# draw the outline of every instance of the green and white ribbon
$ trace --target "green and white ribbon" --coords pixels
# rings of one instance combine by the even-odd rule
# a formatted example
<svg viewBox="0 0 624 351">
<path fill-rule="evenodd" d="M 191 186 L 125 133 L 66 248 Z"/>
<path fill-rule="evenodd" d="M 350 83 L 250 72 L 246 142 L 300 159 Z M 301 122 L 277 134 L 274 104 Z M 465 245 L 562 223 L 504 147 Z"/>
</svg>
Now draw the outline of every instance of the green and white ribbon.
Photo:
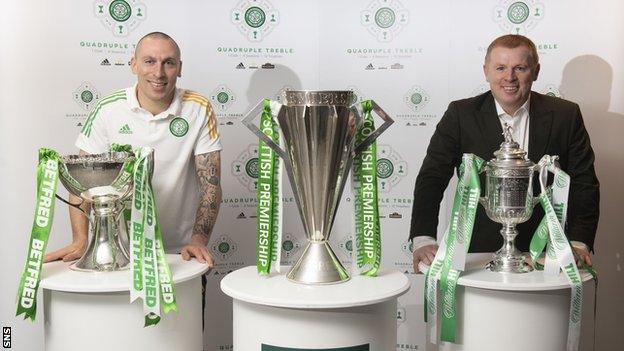
<svg viewBox="0 0 624 351">
<path fill-rule="evenodd" d="M 433 262 L 425 277 L 425 298 L 424 302 L 425 320 L 430 326 L 430 339 L 433 343 L 437 343 L 437 291 L 438 279 L 440 279 L 442 302 L 441 341 L 455 342 L 456 318 L 456 303 L 455 292 L 458 279 L 465 266 L 465 259 L 470 243 L 481 189 L 478 175 L 485 161 L 472 154 L 464 154 L 459 170 L 459 177 L 454 199 L 450 222 L 446 230 Z"/>
<path fill-rule="evenodd" d="M 151 182 L 151 175 L 150 160 L 154 150 L 146 146 L 134 150 L 136 159 L 133 170 L 134 188 L 132 203 L 130 239 L 131 249 L 131 273 L 133 280 L 130 296 L 131 302 L 139 297 L 143 299 L 144 325 L 149 326 L 157 324 L 160 320 L 161 302 L 165 313 L 172 311 L 177 311 L 175 292 L 171 271 L 166 261 L 165 255 Z"/>
<path fill-rule="evenodd" d="M 546 184 L 548 172 L 555 173 L 552 195 L 554 203 L 564 197 L 567 204 L 567 194 L 562 195 L 563 191 L 567 192 L 570 181 L 570 177 L 554 165 L 555 158 L 548 156 L 544 156 L 540 162 L 543 166 L 540 171 L 540 177 L 541 193 L 539 196 L 540 202 L 545 212 L 545 217 L 548 234 L 548 245 L 551 251 L 547 251 L 546 259 L 552 255 L 557 263 L 556 275 L 559 273 L 559 268 L 564 272 L 571 286 L 571 296 L 568 333 L 567 346 L 567 351 L 573 351 L 578 349 L 580 337 L 580 329 L 582 306 L 582 279 L 576 265 L 573 250 L 569 242 L 564 233 L 563 226 L 565 222 L 565 210 L 567 205 L 559 205 L 557 209 L 551 201 Z M 538 236 L 538 240 L 543 240 Z M 558 200 L 554 200 L 557 196 Z"/>
<path fill-rule="evenodd" d="M 256 258 L 257 271 L 261 275 L 267 275 L 274 271 L 280 272 L 282 225 L 281 177 L 282 169 L 282 163 L 276 152 L 261 139 L 259 139 L 258 149 L 259 157 L 258 163 L 257 200 L 257 225 Z M 272 113 L 279 110 L 279 103 L 266 99 L 263 103 L 263 110 L 260 122 L 260 130 L 276 144 L 280 145 L 280 138 L 278 126 Z"/>
<path fill-rule="evenodd" d="M 41 148 L 39 152 L 39 163 L 37 169 L 37 180 L 36 205 L 26 261 L 18 289 L 17 298 L 17 307 L 16 316 L 23 314 L 25 319 L 35 320 L 37 301 L 37 293 L 41 277 L 42 265 L 53 220 L 56 194 L 59 175 L 59 156 L 57 152 L 51 149 Z"/>
<path fill-rule="evenodd" d="M 557 156 L 552 156 L 546 155 L 539 161 L 540 170 L 545 171 L 539 175 L 546 177 L 548 172 L 554 173 L 554 181 L 551 187 L 546 188 L 547 195 L 551 200 L 554 209 L 561 227 L 564 228 L 566 220 L 570 179 L 568 175 L 555 165 L 555 161 L 557 160 Z M 559 268 L 552 245 L 549 245 L 549 234 L 546 217 L 544 217 L 540 223 L 533 236 L 530 245 L 530 251 L 531 257 L 537 269 L 541 268 L 537 260 L 545 248 L 547 253 L 545 257 L 544 270 L 545 274 L 552 275 L 559 275 Z M 544 184 L 547 179 L 543 179 Z"/>
<path fill-rule="evenodd" d="M 364 151 L 354 157 L 353 163 L 352 184 L 354 196 L 355 218 L 355 247 L 357 253 L 355 263 L 356 270 L 359 274 L 369 276 L 376 276 L 379 270 L 381 259 L 381 245 L 378 200 L 377 173 L 376 174 L 377 154 L 376 142 L 372 142 Z M 372 101 L 366 100 L 361 103 L 363 124 L 358 128 L 355 139 L 355 145 L 359 145 L 371 134 L 375 131 L 374 120 L 372 114 Z"/>
</svg>

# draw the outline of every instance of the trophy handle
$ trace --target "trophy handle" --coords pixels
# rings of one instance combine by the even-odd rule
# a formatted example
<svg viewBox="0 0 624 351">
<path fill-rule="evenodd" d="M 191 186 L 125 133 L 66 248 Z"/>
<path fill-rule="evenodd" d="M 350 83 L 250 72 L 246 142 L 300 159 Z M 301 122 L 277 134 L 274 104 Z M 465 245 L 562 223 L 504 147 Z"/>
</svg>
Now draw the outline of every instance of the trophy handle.
<svg viewBox="0 0 624 351">
<path fill-rule="evenodd" d="M 81 202 L 78 204 L 73 204 L 63 198 L 57 194 L 55 194 L 55 197 L 66 204 L 79 210 L 88 220 L 92 227 L 94 224 L 91 217 L 80 207 L 84 202 L 84 199 L 81 198 Z"/>
<path fill-rule="evenodd" d="M 376 140 L 379 135 L 385 131 L 388 127 L 394 123 L 394 121 L 374 100 L 370 100 L 372 104 L 372 109 L 380 118 L 384 120 L 384 123 L 374 131 L 365 138 L 360 144 L 355 146 L 354 153 L 356 155 L 362 152 Z"/>
<path fill-rule="evenodd" d="M 283 159 L 287 160 L 287 155 L 285 151 L 270 138 L 260 130 L 254 122 L 257 117 L 261 115 L 264 105 L 264 101 L 262 100 L 243 118 L 242 123 L 257 136 L 274 151 Z M 281 104 L 278 105 L 281 107 Z"/>
</svg>

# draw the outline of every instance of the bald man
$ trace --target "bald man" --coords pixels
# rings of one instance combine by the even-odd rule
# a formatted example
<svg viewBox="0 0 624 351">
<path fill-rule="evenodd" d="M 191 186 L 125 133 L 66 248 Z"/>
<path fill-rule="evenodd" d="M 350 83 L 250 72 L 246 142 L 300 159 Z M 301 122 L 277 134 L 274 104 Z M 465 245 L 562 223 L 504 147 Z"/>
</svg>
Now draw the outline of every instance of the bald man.
<svg viewBox="0 0 624 351">
<path fill-rule="evenodd" d="M 129 144 L 134 147 L 147 146 L 154 148 L 154 172 L 152 182 L 165 249 L 169 253 L 180 253 L 185 260 L 195 257 L 198 261 L 213 266 L 213 259 L 207 247 L 217 216 L 221 199 L 220 172 L 220 154 L 221 146 L 214 113 L 211 105 L 206 98 L 195 92 L 175 87 L 177 78 L 181 77 L 182 67 L 180 48 L 170 36 L 161 32 L 152 32 L 140 39 L 130 65 L 132 71 L 138 78 L 134 86 L 115 92 L 99 100 L 87 118 L 75 144 L 82 154 L 96 154 L 108 151 L 111 144 Z M 79 258 L 84 254 L 88 240 L 88 220 L 76 209 L 70 207 L 73 242 L 66 247 L 46 255 L 45 262 L 60 259 L 67 261 Z M 80 199 L 73 197 L 73 203 L 79 203 Z M 83 208 L 88 212 L 89 208 L 83 204 Z"/>
</svg>

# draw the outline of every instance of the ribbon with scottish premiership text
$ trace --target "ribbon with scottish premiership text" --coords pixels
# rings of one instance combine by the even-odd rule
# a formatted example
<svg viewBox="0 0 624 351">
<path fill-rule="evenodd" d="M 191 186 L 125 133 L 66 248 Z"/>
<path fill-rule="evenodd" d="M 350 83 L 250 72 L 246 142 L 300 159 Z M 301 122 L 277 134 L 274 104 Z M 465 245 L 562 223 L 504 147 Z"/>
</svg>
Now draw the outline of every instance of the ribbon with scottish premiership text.
<svg viewBox="0 0 624 351">
<path fill-rule="evenodd" d="M 376 276 L 379 270 L 381 259 L 381 246 L 376 166 L 377 160 L 377 153 L 376 142 L 374 142 L 354 158 L 353 163 L 352 184 L 354 196 L 355 218 L 355 247 L 357 252 L 355 266 L 358 273 L 368 276 Z M 363 122 L 356 132 L 355 144 L 359 146 L 375 129 L 372 113 L 372 103 L 369 99 L 361 103 Z"/>
<path fill-rule="evenodd" d="M 256 252 L 256 263 L 258 274 L 267 275 L 272 271 L 280 272 L 281 248 L 281 223 L 282 219 L 281 184 L 281 160 L 274 150 L 259 138 L 258 149 L 259 158 L 258 163 L 257 200 L 257 229 Z M 263 110 L 260 122 L 260 130 L 276 144 L 279 145 L 279 130 L 272 114 L 278 107 L 276 102 L 265 99 L 263 103 Z"/>
<path fill-rule="evenodd" d="M 582 301 L 582 278 L 576 265 L 572 247 L 565 235 L 563 228 L 565 224 L 570 177 L 555 165 L 556 156 L 545 155 L 540 161 L 540 179 L 541 191 L 539 198 L 541 204 L 545 211 L 545 215 L 531 241 L 530 250 L 534 263 L 546 245 L 546 253 L 544 269 L 544 274 L 559 275 L 559 268 L 564 272 L 571 286 L 571 297 L 567 345 L 567 351 L 577 350 L 579 345 Z M 546 185 L 548 173 L 554 173 L 554 180 L 550 189 Z M 595 275 L 594 271 L 590 270 L 591 275 Z"/>
<path fill-rule="evenodd" d="M 438 278 L 440 281 L 442 302 L 441 341 L 455 342 L 456 316 L 456 303 L 455 292 L 458 279 L 465 266 L 465 261 L 471 238 L 481 189 L 478 175 L 484 163 L 482 159 L 472 154 L 464 154 L 459 170 L 459 177 L 452 208 L 450 223 L 446 230 L 439 248 L 429 270 L 427 272 L 425 278 L 424 314 L 425 322 L 429 323 L 432 342 L 437 343 L 437 295 Z"/>
<path fill-rule="evenodd" d="M 58 182 L 59 156 L 57 152 L 51 149 L 41 148 L 39 151 L 39 161 L 37 169 L 37 178 L 36 205 L 26 261 L 18 288 L 17 299 L 17 307 L 16 316 L 23 314 L 25 319 L 35 320 L 37 301 L 37 293 L 41 277 L 42 268 L 42 264 L 53 219 L 55 203 L 55 198 Z"/>
<path fill-rule="evenodd" d="M 131 303 L 138 298 L 143 299 L 144 326 L 156 325 L 160 320 L 161 303 L 163 312 L 177 311 L 175 292 L 171 271 L 166 260 L 151 181 L 150 157 L 154 151 L 150 148 L 142 147 L 134 150 L 136 159 L 133 169 L 134 188 L 132 202 L 130 234 L 131 258 L 131 273 L 133 280 L 130 295 Z"/>
</svg>

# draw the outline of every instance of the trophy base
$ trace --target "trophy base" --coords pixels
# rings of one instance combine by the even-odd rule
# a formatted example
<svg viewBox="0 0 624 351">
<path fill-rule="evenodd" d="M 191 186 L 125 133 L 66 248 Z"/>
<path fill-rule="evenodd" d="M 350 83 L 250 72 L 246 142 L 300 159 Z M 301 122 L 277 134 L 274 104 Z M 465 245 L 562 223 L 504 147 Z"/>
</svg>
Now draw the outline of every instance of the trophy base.
<svg viewBox="0 0 624 351">
<path fill-rule="evenodd" d="M 130 258 L 123 249 L 116 248 L 117 253 L 115 256 L 111 253 L 113 249 L 110 245 L 102 244 L 95 248 L 88 248 L 85 254 L 79 260 L 72 264 L 69 268 L 75 271 L 88 272 L 110 272 L 126 270 L 130 268 Z"/>
<path fill-rule="evenodd" d="M 512 273 L 527 273 L 533 271 L 533 267 L 526 262 L 524 256 L 517 257 L 508 257 L 502 258 L 498 257 L 494 257 L 494 260 L 489 262 L 485 268 L 493 272 Z"/>
<path fill-rule="evenodd" d="M 350 279 L 348 274 L 335 254 L 332 250 L 327 241 L 309 241 L 303 253 L 287 275 L 287 278 L 291 281 L 298 283 L 314 285 L 331 284 L 344 282 Z"/>
<path fill-rule="evenodd" d="M 115 267 L 111 266 L 112 267 L 107 267 L 87 268 L 83 268 L 78 265 L 78 261 L 69 266 L 70 269 L 75 271 L 84 272 L 107 272 L 124 271 L 129 269 L 130 265 L 128 264 L 124 266 L 119 267 L 119 266 Z"/>
</svg>

